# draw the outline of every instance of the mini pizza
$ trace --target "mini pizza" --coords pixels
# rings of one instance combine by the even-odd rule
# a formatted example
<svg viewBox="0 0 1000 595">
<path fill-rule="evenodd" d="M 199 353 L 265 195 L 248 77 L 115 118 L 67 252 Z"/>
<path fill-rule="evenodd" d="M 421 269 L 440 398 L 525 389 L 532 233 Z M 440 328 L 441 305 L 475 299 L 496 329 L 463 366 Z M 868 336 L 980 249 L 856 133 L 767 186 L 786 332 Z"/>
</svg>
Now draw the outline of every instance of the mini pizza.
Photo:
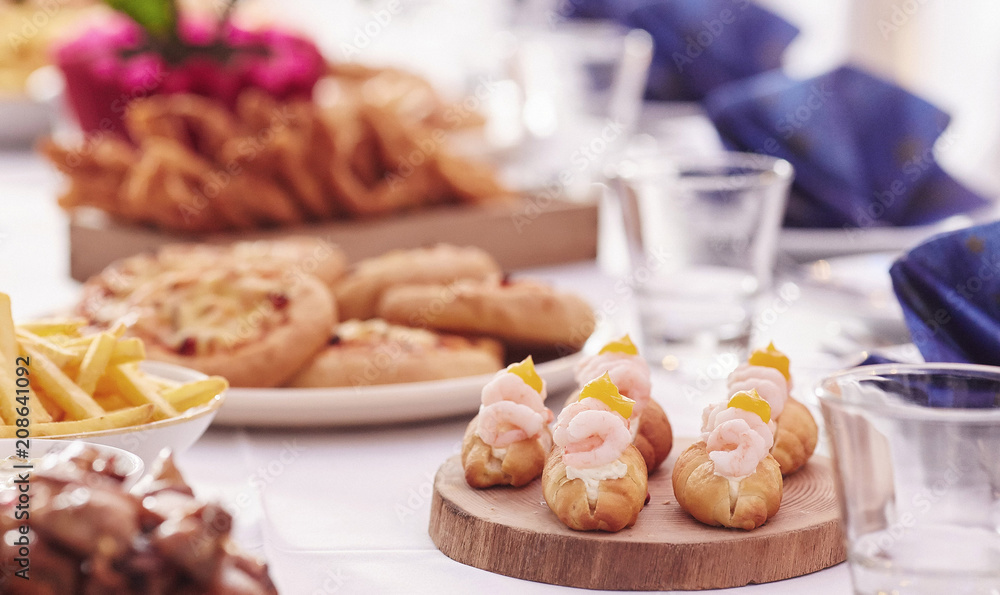
<svg viewBox="0 0 1000 595">
<path fill-rule="evenodd" d="M 155 253 L 132 256 L 113 263 L 84 284 L 82 296 L 76 311 L 97 327 L 104 328 L 127 316 L 132 308 L 131 297 L 136 290 L 167 274 L 194 273 L 221 266 L 236 266 L 281 270 L 286 283 L 291 284 L 303 277 L 314 276 L 331 288 L 347 271 L 347 258 L 341 249 L 318 237 L 292 236 L 284 239 L 237 242 L 231 245 L 177 244 L 163 246 Z"/>
<path fill-rule="evenodd" d="M 326 347 L 303 369 L 292 378 L 288 385 L 295 387 L 326 387 L 359 386 L 426 381 L 465 376 L 494 373 L 503 366 L 503 347 L 495 340 L 469 338 L 389 324 L 379 318 L 364 321 L 350 320 L 336 325 Z"/>
<path fill-rule="evenodd" d="M 329 291 L 316 277 L 304 276 L 289 284 L 280 270 L 231 265 L 192 271 L 163 274 L 137 288 L 126 301 L 128 312 L 125 319 L 129 334 L 144 340 L 149 359 L 165 361 L 226 377 L 233 387 L 270 387 L 282 384 L 307 363 L 328 341 L 328 330 L 334 324 L 336 313 Z"/>
<path fill-rule="evenodd" d="M 379 303 L 378 315 L 390 322 L 454 333 L 492 336 L 512 345 L 546 348 L 574 352 L 581 348 L 595 328 L 595 314 L 587 302 L 575 295 L 558 291 L 546 285 L 526 280 L 509 281 L 488 280 L 484 281 L 461 281 L 451 284 L 400 285 L 385 291 Z"/>
<path fill-rule="evenodd" d="M 409 284 L 447 284 L 460 279 L 482 280 L 501 277 L 500 265 L 487 253 L 479 248 L 440 244 L 432 247 L 410 250 L 394 250 L 377 257 L 361 260 L 355 267 L 336 287 L 334 292 L 343 320 L 376 318 L 378 301 L 384 291 L 392 287 Z"/>
<path fill-rule="evenodd" d="M 227 249 L 231 258 L 237 262 L 248 263 L 273 263 L 283 268 L 289 281 L 305 275 L 314 276 L 331 289 L 344 277 L 348 269 L 348 262 L 345 253 L 337 246 L 319 237 L 305 236 L 286 236 L 279 239 L 236 242 Z"/>
</svg>

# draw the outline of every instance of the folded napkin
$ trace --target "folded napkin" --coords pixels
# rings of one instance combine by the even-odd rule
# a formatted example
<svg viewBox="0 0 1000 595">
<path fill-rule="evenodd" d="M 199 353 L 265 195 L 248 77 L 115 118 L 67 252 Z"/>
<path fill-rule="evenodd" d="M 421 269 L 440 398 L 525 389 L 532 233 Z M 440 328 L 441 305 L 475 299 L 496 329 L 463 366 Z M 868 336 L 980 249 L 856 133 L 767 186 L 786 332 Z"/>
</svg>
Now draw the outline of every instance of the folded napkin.
<svg viewBox="0 0 1000 595">
<path fill-rule="evenodd" d="M 904 312 L 904 317 L 914 342 L 927 362 L 961 362 L 1000 366 L 1000 221 L 934 236 L 897 260 L 890 269 L 894 289 Z"/>
<path fill-rule="evenodd" d="M 853 67 L 844 67 L 809 80 L 794 80 L 779 72 L 766 73 L 718 88 L 705 99 L 705 107 L 728 148 L 778 156 L 790 161 L 795 168 L 795 181 L 786 212 L 786 225 L 796 227 L 861 227 L 920 225 L 984 206 L 989 202 L 949 176 L 936 162 L 931 149 L 948 124 L 949 116 L 928 102 L 894 85 Z"/>
<path fill-rule="evenodd" d="M 783 19 L 747 0 L 565 0 L 563 14 L 570 17 L 611 19 L 633 28 L 641 28 L 650 33 L 654 41 L 654 53 L 647 89 L 647 98 L 662 100 L 699 100 L 717 86 L 779 67 L 785 49 L 798 33 L 798 29 Z"/>
</svg>

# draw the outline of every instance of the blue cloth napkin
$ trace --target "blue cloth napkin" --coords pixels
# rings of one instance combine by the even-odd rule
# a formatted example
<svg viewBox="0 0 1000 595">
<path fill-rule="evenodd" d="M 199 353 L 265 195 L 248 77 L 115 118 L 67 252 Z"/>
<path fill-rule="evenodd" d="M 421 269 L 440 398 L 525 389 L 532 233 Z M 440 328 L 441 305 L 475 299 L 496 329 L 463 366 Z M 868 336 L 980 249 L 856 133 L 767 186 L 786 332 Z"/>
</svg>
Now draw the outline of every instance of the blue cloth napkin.
<svg viewBox="0 0 1000 595">
<path fill-rule="evenodd" d="M 785 49 L 798 33 L 798 29 L 775 14 L 760 7 L 748 0 L 564 0 L 561 10 L 562 14 L 569 17 L 611 19 L 629 27 L 645 29 L 654 39 L 654 54 L 647 87 L 647 98 L 659 100 L 700 100 L 711 90 L 723 84 L 778 68 Z"/>
<path fill-rule="evenodd" d="M 936 162 L 931 149 L 948 124 L 949 116 L 928 102 L 895 85 L 853 67 L 846 66 L 809 80 L 794 80 L 779 72 L 769 72 L 718 88 L 705 99 L 705 107 L 727 146 L 731 149 L 775 155 L 790 161 L 795 168 L 795 183 L 787 206 L 785 225 L 795 227 L 861 228 L 925 224 L 984 206 L 989 202 L 948 175 Z"/>
<path fill-rule="evenodd" d="M 897 260 L 890 269 L 893 286 L 903 310 L 905 320 L 914 342 L 927 362 L 962 362 L 1000 366 L 1000 221 L 934 236 Z"/>
</svg>

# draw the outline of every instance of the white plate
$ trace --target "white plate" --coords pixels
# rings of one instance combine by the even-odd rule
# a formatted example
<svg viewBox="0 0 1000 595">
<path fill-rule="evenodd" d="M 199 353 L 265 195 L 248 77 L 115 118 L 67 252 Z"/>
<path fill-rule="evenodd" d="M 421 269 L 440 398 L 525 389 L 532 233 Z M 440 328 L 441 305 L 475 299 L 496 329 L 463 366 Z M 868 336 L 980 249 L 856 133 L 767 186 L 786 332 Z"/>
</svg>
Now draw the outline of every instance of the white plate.
<svg viewBox="0 0 1000 595">
<path fill-rule="evenodd" d="M 114 447 L 101 444 L 88 444 L 81 441 L 68 441 L 59 439 L 29 438 L 29 453 L 36 471 L 44 470 L 56 462 L 53 458 L 42 464 L 41 459 L 51 453 L 59 453 L 65 451 L 75 454 L 86 447 L 95 448 L 102 456 L 114 458 L 115 471 L 124 477 L 123 483 L 126 488 L 131 487 L 143 474 L 145 467 L 143 460 L 138 456 L 130 452 Z M 23 446 L 25 441 L 17 439 L 0 439 L 0 461 L 9 456 L 14 455 L 17 449 Z M 0 486 L 4 482 L 3 478 L 4 472 L 0 469 Z"/>
<path fill-rule="evenodd" d="M 903 313 L 894 292 L 889 271 L 893 263 L 900 255 L 896 252 L 881 252 L 828 258 L 801 265 L 792 273 L 793 280 L 798 283 L 811 304 L 830 313 L 839 313 L 846 327 L 852 321 L 859 321 L 867 327 L 867 333 L 880 335 L 881 341 L 901 342 L 908 339 L 909 334 L 903 321 Z"/>
<path fill-rule="evenodd" d="M 214 423 L 224 425 L 245 425 L 262 427 L 343 426 L 376 425 L 427 420 L 476 413 L 480 404 L 482 388 L 494 375 L 486 374 L 435 381 L 355 387 L 320 388 L 230 388 Z M 574 384 L 574 367 L 584 353 L 580 352 L 539 364 L 535 368 L 546 382 L 549 399 L 557 398 Z"/>
<path fill-rule="evenodd" d="M 779 252 L 787 255 L 800 262 L 809 261 L 828 257 L 875 252 L 905 251 L 936 234 L 964 228 L 979 222 L 990 220 L 1000 214 L 1000 207 L 989 207 L 973 214 L 953 216 L 932 224 L 917 226 L 894 227 L 846 228 L 783 228 L 779 236 L 778 247 Z"/>
<path fill-rule="evenodd" d="M 13 96 L 1 96 L 0 101 L 0 148 L 9 149 L 31 147 L 40 138 L 51 132 L 54 115 L 52 107 L 48 104 L 35 101 L 27 97 Z"/>
</svg>

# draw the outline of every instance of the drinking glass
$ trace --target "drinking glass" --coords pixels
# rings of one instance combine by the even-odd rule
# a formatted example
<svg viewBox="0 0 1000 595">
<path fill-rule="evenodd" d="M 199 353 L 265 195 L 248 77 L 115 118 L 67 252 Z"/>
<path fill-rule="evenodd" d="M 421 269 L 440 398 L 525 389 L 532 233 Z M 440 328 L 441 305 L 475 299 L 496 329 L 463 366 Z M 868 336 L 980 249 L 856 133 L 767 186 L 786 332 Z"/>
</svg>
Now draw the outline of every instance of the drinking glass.
<svg viewBox="0 0 1000 595">
<path fill-rule="evenodd" d="M 508 106 L 516 106 L 514 117 L 504 122 L 503 130 L 515 140 L 505 160 L 505 174 L 516 187 L 536 189 L 555 184 L 570 198 L 587 196 L 591 184 L 599 179 L 605 165 L 612 162 L 624 149 L 638 119 L 653 49 L 651 36 L 646 32 L 603 20 L 583 21 L 569 20 L 542 26 L 516 28 L 510 32 L 511 51 L 500 76 L 520 92 L 507 101 Z"/>
<path fill-rule="evenodd" d="M 857 368 L 832 375 L 821 382 L 817 390 L 833 449 L 851 575 L 856 594 L 939 595 L 997 595 L 1000 591 L 1000 368 L 965 364 L 887 364 Z"/>
<path fill-rule="evenodd" d="M 789 162 L 762 154 L 722 153 L 717 155 L 684 159 L 658 154 L 625 161 L 619 165 L 610 182 L 621 205 L 630 262 L 629 286 L 637 303 L 644 354 L 653 361 L 682 363 L 686 359 L 712 358 L 722 351 L 736 352 L 738 358 L 746 354 L 757 299 L 772 288 L 778 236 L 793 170 Z"/>
</svg>

